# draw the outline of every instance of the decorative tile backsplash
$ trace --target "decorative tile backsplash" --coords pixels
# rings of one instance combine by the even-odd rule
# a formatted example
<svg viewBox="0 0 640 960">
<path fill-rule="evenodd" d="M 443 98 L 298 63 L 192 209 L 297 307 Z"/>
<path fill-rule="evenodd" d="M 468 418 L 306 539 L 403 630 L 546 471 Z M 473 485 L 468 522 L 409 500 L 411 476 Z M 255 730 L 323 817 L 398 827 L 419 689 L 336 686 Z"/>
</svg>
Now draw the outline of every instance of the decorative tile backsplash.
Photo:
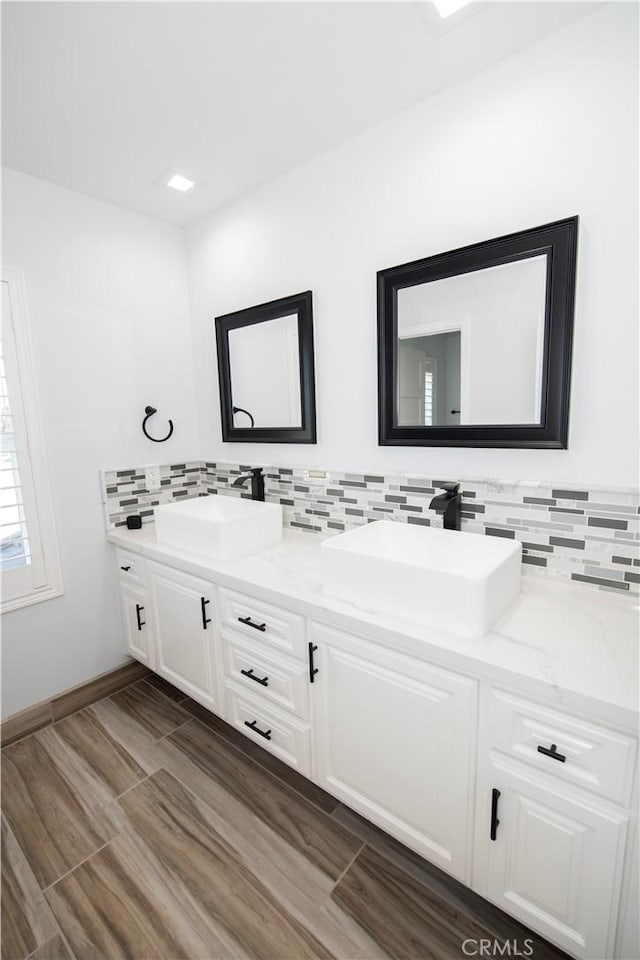
<svg viewBox="0 0 640 960">
<path fill-rule="evenodd" d="M 523 572 L 559 576 L 606 589 L 640 593 L 640 492 L 631 490 L 591 488 L 569 489 L 565 486 L 532 482 L 504 483 L 493 480 L 462 480 L 463 502 L 462 531 L 519 539 L 523 545 Z M 441 517 L 428 508 L 440 479 L 413 475 L 363 474 L 264 466 L 266 500 L 282 503 L 285 527 L 325 535 L 338 533 L 378 518 L 423 525 L 441 526 Z M 107 527 L 125 526 L 128 513 L 141 513 L 144 523 L 153 521 L 153 506 L 186 497 L 213 495 L 250 496 L 247 488 L 230 487 L 234 479 L 249 468 L 238 463 L 193 462 L 160 466 L 161 491 L 149 494 L 144 487 L 144 468 L 103 472 L 103 494 Z"/>
<path fill-rule="evenodd" d="M 153 522 L 153 508 L 162 503 L 170 503 L 179 498 L 198 496 L 201 490 L 202 463 L 198 461 L 159 466 L 161 490 L 148 492 L 145 485 L 145 466 L 116 470 L 106 470 L 101 473 L 103 502 L 107 529 L 126 526 L 126 517 L 132 514 L 141 515 L 143 523 Z"/>
</svg>

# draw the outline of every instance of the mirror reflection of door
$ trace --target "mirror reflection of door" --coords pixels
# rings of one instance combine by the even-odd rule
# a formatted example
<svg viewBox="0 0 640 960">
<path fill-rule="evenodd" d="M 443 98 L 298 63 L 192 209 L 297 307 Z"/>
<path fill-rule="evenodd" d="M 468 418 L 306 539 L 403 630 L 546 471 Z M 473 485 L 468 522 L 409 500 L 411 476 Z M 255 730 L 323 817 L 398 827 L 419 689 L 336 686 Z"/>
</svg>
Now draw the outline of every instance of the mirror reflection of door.
<svg viewBox="0 0 640 960">
<path fill-rule="evenodd" d="M 460 330 L 426 336 L 406 338 L 398 342 L 398 424 L 408 426 L 436 426 L 461 424 L 461 334 Z"/>
</svg>

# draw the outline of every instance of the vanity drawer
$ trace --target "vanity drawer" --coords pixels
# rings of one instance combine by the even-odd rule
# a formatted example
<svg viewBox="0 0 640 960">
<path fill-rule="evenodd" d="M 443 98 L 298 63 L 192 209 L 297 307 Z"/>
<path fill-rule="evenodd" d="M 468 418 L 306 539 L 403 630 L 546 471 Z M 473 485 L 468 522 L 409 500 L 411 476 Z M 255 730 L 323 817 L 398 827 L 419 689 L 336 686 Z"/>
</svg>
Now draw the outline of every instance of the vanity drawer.
<svg viewBox="0 0 640 960">
<path fill-rule="evenodd" d="M 635 761 L 636 741 L 632 738 L 519 698 L 503 691 L 491 690 L 491 740 L 494 748 L 533 765 L 540 770 L 614 801 L 629 804 Z"/>
<path fill-rule="evenodd" d="M 219 609 L 220 625 L 233 630 L 256 643 L 274 648 L 280 652 L 306 661 L 305 632 L 304 620 L 301 616 L 245 595 L 224 589 L 219 589 Z"/>
<path fill-rule="evenodd" d="M 242 733 L 292 767 L 307 776 L 311 776 L 310 741 L 310 733 L 308 725 L 283 714 L 262 698 L 248 696 L 231 681 L 226 681 L 226 720 Z"/>
<path fill-rule="evenodd" d="M 308 720 L 309 712 L 308 668 L 297 661 L 281 659 L 268 648 L 223 630 L 224 669 L 226 677 L 251 694 L 256 695 L 284 710 L 291 712 L 303 720 Z"/>
<path fill-rule="evenodd" d="M 144 559 L 137 555 L 116 548 L 116 557 L 118 568 L 118 572 L 122 582 L 130 582 L 142 585 L 145 581 Z"/>
</svg>

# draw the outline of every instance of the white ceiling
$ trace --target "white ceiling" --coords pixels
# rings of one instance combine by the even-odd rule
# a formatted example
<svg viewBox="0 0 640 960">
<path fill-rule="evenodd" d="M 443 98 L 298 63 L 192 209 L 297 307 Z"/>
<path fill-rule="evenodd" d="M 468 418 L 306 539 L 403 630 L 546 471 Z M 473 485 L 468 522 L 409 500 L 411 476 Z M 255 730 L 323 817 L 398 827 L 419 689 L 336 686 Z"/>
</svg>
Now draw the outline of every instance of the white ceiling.
<svg viewBox="0 0 640 960">
<path fill-rule="evenodd" d="M 3 2 L 2 7 L 2 162 L 7 166 L 170 223 L 185 224 L 493 62 L 518 51 L 596 8 L 590 2 L 498 2 L 477 4 L 443 22 L 429 2 L 172 2 Z M 197 182 L 188 195 L 166 189 L 163 181 L 176 170 Z"/>
</svg>

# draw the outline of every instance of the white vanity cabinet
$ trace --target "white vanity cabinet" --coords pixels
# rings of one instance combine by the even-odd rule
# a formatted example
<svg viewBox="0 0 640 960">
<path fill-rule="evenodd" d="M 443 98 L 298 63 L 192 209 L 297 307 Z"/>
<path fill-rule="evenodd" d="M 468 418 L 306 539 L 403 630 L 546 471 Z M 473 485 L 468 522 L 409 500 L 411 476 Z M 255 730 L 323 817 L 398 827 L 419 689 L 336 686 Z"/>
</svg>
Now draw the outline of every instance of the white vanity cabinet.
<svg viewBox="0 0 640 960">
<path fill-rule="evenodd" d="M 149 611 L 148 592 L 146 588 L 124 583 L 121 587 L 121 601 L 126 648 L 129 655 L 133 657 L 153 670 L 156 668 L 152 632 L 149 617 Z"/>
<path fill-rule="evenodd" d="M 220 657 L 215 634 L 215 586 L 208 581 L 187 574 L 162 564 L 150 560 L 146 565 L 155 637 L 155 671 L 187 694 L 217 714 L 223 715 L 222 704 Z"/>
<path fill-rule="evenodd" d="M 575 957 L 604 958 L 612 955 L 626 836 L 627 817 L 623 812 L 599 805 L 588 797 L 545 782 L 531 771 L 493 759 L 491 766 L 492 795 L 496 791 L 495 819 L 499 821 L 489 853 L 487 895 L 494 903 Z"/>
<path fill-rule="evenodd" d="M 312 623 L 309 628 L 314 660 L 313 718 L 317 783 L 345 803 L 463 882 L 469 881 L 475 770 L 477 681 L 384 648 L 347 633 Z"/>
<path fill-rule="evenodd" d="M 153 631 L 150 619 L 149 596 L 145 583 L 143 560 L 134 555 L 119 550 L 117 556 L 120 587 L 121 608 L 126 649 L 130 655 L 151 669 L 155 669 L 155 657 Z"/>
<path fill-rule="evenodd" d="M 637 732 L 627 711 L 618 727 L 608 707 L 589 695 L 573 712 L 561 687 L 511 673 L 512 682 L 501 688 L 492 666 L 467 656 L 468 672 L 441 647 L 432 660 L 416 637 L 371 627 L 355 613 L 343 618 L 315 603 L 245 581 L 190 563 L 188 573 L 158 559 L 159 550 L 145 560 L 119 540 L 117 553 L 127 650 L 130 654 L 354 810 L 578 960 L 638 960 L 637 883 L 633 849 L 637 842 Z"/>
<path fill-rule="evenodd" d="M 223 651 L 225 682 L 226 719 L 234 727 L 304 775 L 312 776 L 311 747 L 311 733 L 309 721 L 309 679 L 305 639 L 306 625 L 303 617 L 285 609 L 259 600 L 249 595 L 220 588 L 218 613 Z"/>
<path fill-rule="evenodd" d="M 486 897 L 575 957 L 590 958 L 613 957 L 635 764 L 636 740 L 502 690 L 489 689 L 486 700 L 488 750 L 479 777 L 478 857 L 485 857 Z"/>
</svg>

